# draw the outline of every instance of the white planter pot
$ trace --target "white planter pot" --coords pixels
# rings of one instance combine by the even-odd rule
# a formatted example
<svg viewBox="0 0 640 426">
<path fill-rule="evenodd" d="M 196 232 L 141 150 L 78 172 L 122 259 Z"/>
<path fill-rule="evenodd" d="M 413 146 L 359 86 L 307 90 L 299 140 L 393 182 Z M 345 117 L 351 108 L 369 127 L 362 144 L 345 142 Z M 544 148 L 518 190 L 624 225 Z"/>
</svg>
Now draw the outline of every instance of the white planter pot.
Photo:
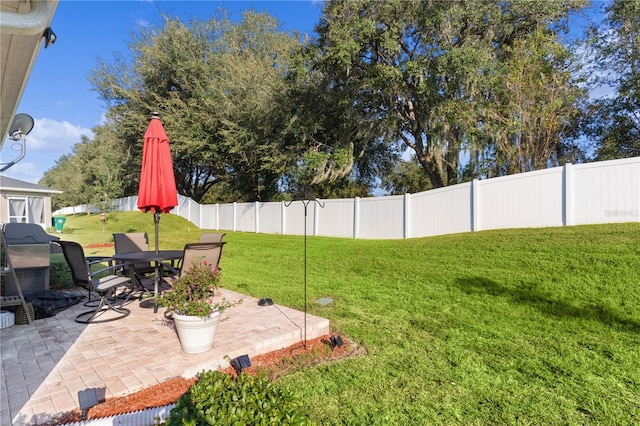
<svg viewBox="0 0 640 426">
<path fill-rule="evenodd" d="M 203 318 L 195 316 L 190 316 L 173 313 L 173 318 L 180 342 L 185 353 L 202 353 L 211 349 L 213 345 L 216 331 L 220 316 L 220 312 L 216 312 L 207 317 Z"/>
</svg>

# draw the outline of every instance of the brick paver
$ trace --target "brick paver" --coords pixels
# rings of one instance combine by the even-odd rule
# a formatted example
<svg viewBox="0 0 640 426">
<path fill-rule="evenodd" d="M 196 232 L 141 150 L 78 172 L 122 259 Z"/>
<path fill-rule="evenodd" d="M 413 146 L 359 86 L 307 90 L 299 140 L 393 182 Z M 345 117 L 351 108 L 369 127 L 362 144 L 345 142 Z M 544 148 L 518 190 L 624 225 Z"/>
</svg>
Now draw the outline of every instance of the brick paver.
<svg viewBox="0 0 640 426">
<path fill-rule="evenodd" d="M 243 299 L 243 303 L 223 312 L 217 331 L 214 347 L 204 354 L 187 354 L 182 351 L 172 323 L 164 318 L 164 308 L 154 314 L 153 309 L 141 308 L 137 300 L 127 304 L 132 313 L 126 318 L 109 323 L 85 325 L 76 323 L 73 317 L 87 308 L 79 304 L 52 317 L 36 321 L 31 325 L 17 325 L 0 330 L 1 379 L 0 388 L 0 424 L 29 425 L 46 422 L 56 414 L 78 408 L 78 392 L 89 387 L 105 388 L 107 397 L 122 396 L 177 376 L 192 377 L 203 370 L 228 366 L 229 359 L 245 354 L 251 357 L 295 344 L 304 339 L 304 313 L 278 305 L 259 307 L 256 299 L 222 288 L 222 296 L 230 300 Z M 307 314 L 307 340 L 329 334 L 329 320 Z"/>
</svg>

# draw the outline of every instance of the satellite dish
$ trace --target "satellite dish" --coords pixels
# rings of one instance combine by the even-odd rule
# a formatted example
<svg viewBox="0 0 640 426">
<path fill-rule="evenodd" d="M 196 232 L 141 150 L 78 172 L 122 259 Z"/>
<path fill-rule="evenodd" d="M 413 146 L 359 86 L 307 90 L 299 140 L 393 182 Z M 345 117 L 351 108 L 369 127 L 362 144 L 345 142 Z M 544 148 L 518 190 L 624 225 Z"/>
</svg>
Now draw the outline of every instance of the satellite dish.
<svg viewBox="0 0 640 426">
<path fill-rule="evenodd" d="M 23 158 L 26 153 L 26 135 L 31 132 L 34 126 L 34 119 L 29 115 L 24 113 L 20 113 L 15 115 L 7 137 L 16 142 L 11 148 L 17 151 L 14 147 L 18 147 L 20 150 L 20 155 L 15 159 L 7 163 L 0 163 L 4 166 L 0 168 L 0 172 L 3 172 L 11 167 Z"/>
<path fill-rule="evenodd" d="M 8 137 L 15 141 L 20 140 L 22 135 L 26 135 L 30 133 L 34 126 L 34 119 L 29 115 L 24 113 L 16 114 L 13 121 L 8 134 Z"/>
</svg>

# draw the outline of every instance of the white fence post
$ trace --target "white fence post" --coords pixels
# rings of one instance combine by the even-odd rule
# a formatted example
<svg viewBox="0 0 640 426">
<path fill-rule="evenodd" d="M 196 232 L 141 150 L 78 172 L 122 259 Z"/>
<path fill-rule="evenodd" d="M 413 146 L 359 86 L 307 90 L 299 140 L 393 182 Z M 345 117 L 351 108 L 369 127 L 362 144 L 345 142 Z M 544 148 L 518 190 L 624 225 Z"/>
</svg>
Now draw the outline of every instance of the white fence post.
<svg viewBox="0 0 640 426">
<path fill-rule="evenodd" d="M 256 202 L 254 202 L 255 213 L 254 218 L 255 216 L 255 233 L 259 233 L 259 204 L 256 200 Z"/>
<path fill-rule="evenodd" d="M 470 187 L 471 195 L 470 193 L 471 201 L 471 231 L 474 232 L 479 230 L 479 212 L 480 214 L 479 205 L 479 179 L 474 179 Z"/>
<path fill-rule="evenodd" d="M 237 204 L 235 201 L 233 204 L 233 224 L 232 226 L 234 233 L 237 229 Z"/>
<path fill-rule="evenodd" d="M 403 234 L 403 238 L 410 238 L 411 234 L 410 230 L 411 224 L 411 209 L 410 198 L 411 194 L 405 192 L 403 200 L 404 201 L 403 206 L 404 211 Z"/>
<path fill-rule="evenodd" d="M 564 164 L 563 173 L 563 182 L 564 186 L 563 191 L 563 210 L 564 216 L 562 220 L 565 227 L 573 224 L 573 206 L 574 202 L 573 197 L 573 169 L 571 163 Z"/>
<path fill-rule="evenodd" d="M 281 228 L 281 234 L 284 235 L 285 235 L 286 231 L 286 227 L 285 223 L 286 219 L 285 214 L 286 209 L 285 202 L 283 201 L 280 202 L 281 210 L 280 208 Z"/>
<path fill-rule="evenodd" d="M 314 204 L 314 208 L 313 229 L 313 236 L 317 236 L 318 234 L 319 220 L 319 214 L 320 208 L 318 200 L 316 198 L 316 201 L 312 204 Z"/>
<path fill-rule="evenodd" d="M 354 199 L 353 212 L 354 216 L 353 217 L 353 238 L 356 239 L 358 238 L 359 234 L 358 230 L 359 226 L 359 211 L 360 197 L 355 197 Z"/>
</svg>

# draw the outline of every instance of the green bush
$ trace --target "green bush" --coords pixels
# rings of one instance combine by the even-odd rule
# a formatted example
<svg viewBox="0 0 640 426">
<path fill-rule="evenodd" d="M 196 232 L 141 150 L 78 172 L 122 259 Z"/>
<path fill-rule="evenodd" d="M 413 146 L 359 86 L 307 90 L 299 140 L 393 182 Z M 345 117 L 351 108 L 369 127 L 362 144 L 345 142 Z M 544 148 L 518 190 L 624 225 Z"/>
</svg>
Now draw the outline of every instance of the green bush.
<svg viewBox="0 0 640 426">
<path fill-rule="evenodd" d="M 75 288 L 67 262 L 62 254 L 52 254 L 50 261 L 50 288 L 54 290 L 63 290 Z"/>
<path fill-rule="evenodd" d="M 308 425 L 313 424 L 304 413 L 302 404 L 290 390 L 277 385 L 266 378 L 259 378 L 250 376 L 243 372 L 235 378 L 221 372 L 208 370 L 201 373 L 196 383 L 177 402 L 166 421 L 166 425 L 290 425 Z"/>
</svg>

